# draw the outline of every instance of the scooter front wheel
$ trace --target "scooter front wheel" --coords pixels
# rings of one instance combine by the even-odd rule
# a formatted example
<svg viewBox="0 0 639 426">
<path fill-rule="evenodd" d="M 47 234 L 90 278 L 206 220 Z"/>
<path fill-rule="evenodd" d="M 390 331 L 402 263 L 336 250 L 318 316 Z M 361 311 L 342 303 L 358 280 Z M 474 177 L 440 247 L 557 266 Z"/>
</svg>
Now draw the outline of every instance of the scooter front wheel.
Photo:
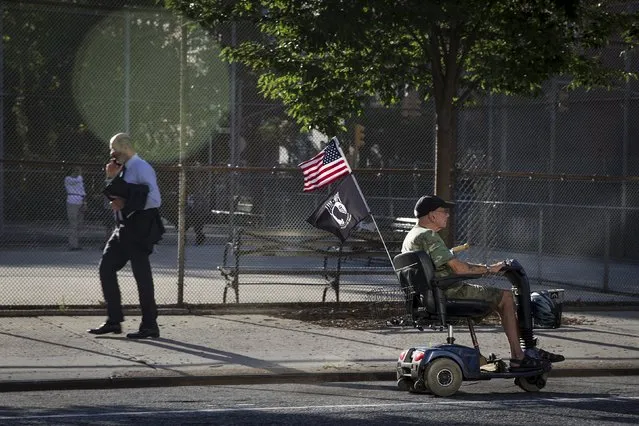
<svg viewBox="0 0 639 426">
<path fill-rule="evenodd" d="M 528 377 L 516 377 L 514 383 L 522 389 L 527 392 L 537 392 L 544 388 L 546 384 L 548 374 L 546 373 L 540 375 Z"/>
<path fill-rule="evenodd" d="M 424 376 L 428 388 L 434 395 L 446 397 L 455 394 L 462 384 L 463 378 L 461 369 L 455 361 L 449 358 L 437 358 L 431 362 L 426 369 Z"/>
</svg>

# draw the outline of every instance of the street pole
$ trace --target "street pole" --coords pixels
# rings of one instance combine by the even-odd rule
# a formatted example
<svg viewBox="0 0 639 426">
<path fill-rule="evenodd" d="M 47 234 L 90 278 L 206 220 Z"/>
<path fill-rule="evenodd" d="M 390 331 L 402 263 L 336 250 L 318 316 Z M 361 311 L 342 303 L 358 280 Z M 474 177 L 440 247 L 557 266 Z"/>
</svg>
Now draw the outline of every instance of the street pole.
<svg viewBox="0 0 639 426">
<path fill-rule="evenodd" d="M 3 83 L 4 79 L 4 53 L 3 49 L 4 45 L 3 40 L 0 36 L 0 236 L 4 231 L 4 112 L 4 87 Z M 0 2 L 0 34 L 3 34 L 3 30 L 4 2 Z"/>
<path fill-rule="evenodd" d="M 230 183 L 229 188 L 230 194 L 229 199 L 230 203 L 229 208 L 229 223 L 230 231 L 229 235 L 234 236 L 235 234 L 234 218 L 235 210 L 237 204 L 236 199 L 236 172 L 233 170 L 237 165 L 237 108 L 236 104 L 237 100 L 237 66 L 234 61 L 230 66 L 230 80 L 231 85 L 230 90 L 230 126 L 229 143 L 230 161 L 229 166 L 231 169 L 229 176 Z M 236 46 L 237 39 L 236 30 L 236 24 L 232 22 L 231 33 L 231 43 L 232 47 Z"/>
<path fill-rule="evenodd" d="M 179 127 L 179 162 L 178 166 L 179 180 L 178 223 L 178 252 L 177 256 L 178 270 L 178 283 L 177 306 L 183 306 L 184 300 L 185 251 L 186 235 L 185 222 L 186 202 L 187 191 L 186 186 L 186 173 L 184 164 L 185 158 L 184 154 L 185 138 L 187 137 L 186 128 L 186 103 L 185 99 L 186 93 L 187 41 L 187 29 L 183 18 L 180 18 L 181 35 L 180 42 L 180 65 L 179 78 L 180 82 L 179 99 L 180 126 Z"/>
<path fill-rule="evenodd" d="M 124 103 L 123 108 L 124 132 L 129 133 L 130 131 L 130 101 L 131 71 L 131 13 L 127 11 L 125 12 L 124 29 Z"/>
</svg>

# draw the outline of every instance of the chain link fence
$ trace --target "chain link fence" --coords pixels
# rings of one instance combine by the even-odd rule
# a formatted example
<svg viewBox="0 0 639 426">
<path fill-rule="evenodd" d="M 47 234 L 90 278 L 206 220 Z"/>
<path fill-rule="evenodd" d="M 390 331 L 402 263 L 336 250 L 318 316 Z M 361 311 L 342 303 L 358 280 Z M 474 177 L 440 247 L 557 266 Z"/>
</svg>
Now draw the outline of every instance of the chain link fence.
<svg viewBox="0 0 639 426">
<path fill-rule="evenodd" d="M 101 193 L 110 136 L 121 131 L 131 132 L 140 155 L 155 166 L 163 199 L 162 214 L 168 231 L 152 256 L 157 299 L 161 305 L 222 303 L 226 281 L 218 269 L 238 234 L 262 231 L 278 240 L 272 254 L 263 253 L 273 241 L 251 242 L 263 251 L 241 258 L 242 265 L 293 271 L 322 267 L 323 258 L 297 249 L 320 233 L 304 221 L 329 193 L 329 189 L 303 194 L 301 172 L 294 166 L 318 153 L 327 136 L 302 130 L 286 116 L 284 107 L 259 95 L 255 76 L 239 65 L 227 65 L 218 58 L 220 45 L 253 36 L 252 27 L 223 28 L 216 34 L 204 32 L 148 2 L 2 2 L 2 131 L 0 135 L 0 278 L 5 294 L 0 305 L 12 307 L 45 306 L 95 306 L 103 303 L 97 271 L 100 252 L 114 222 Z M 515 257 L 525 266 L 534 288 L 566 288 L 566 299 L 575 302 L 636 302 L 639 297 L 639 245 L 636 241 L 639 198 L 639 123 L 639 84 L 634 81 L 615 91 L 565 92 L 561 79 L 550 80 L 542 97 L 531 99 L 490 96 L 459 112 L 453 237 L 458 244 L 469 242 L 472 248 L 460 254 L 465 260 L 483 262 Z M 398 252 L 403 228 L 410 227 L 415 199 L 434 190 L 435 114 L 432 103 L 422 103 L 413 92 L 396 108 L 381 108 L 372 101 L 364 116 L 347 122 L 348 131 L 338 136 L 376 221 L 363 222 L 356 241 L 379 241 L 374 224 L 388 240 L 391 257 Z M 294 273 L 241 275 L 241 303 L 319 302 L 328 285 L 326 301 L 336 300 L 335 290 L 321 274 Z M 343 275 L 340 281 L 340 301 L 397 301 L 402 299 L 387 255 L 377 248 L 370 256 L 346 256 L 344 268 L 387 266 L 387 272 L 370 275 Z M 69 224 L 66 215 L 64 180 L 73 166 L 81 166 L 88 202 L 80 232 L 82 251 L 68 251 Z M 137 291 L 129 268 L 121 273 L 123 303 L 137 305 Z M 639 68 L 637 54 L 614 60 L 627 70 Z M 179 194 L 184 193 L 184 229 L 179 229 Z M 184 257 L 179 257 L 180 234 L 185 234 Z M 482 281 L 506 287 L 506 281 L 495 278 Z M 187 190 L 179 190 L 182 172 Z M 365 137 L 358 140 L 358 127 Z"/>
<path fill-rule="evenodd" d="M 478 248 L 472 257 L 481 262 L 516 256 L 526 268 L 533 288 L 565 288 L 571 301 L 590 301 L 635 300 L 638 294 L 636 273 L 639 266 L 639 246 L 634 238 L 639 210 L 634 202 L 624 206 L 620 201 L 623 195 L 634 200 L 639 193 L 639 181 L 579 176 L 543 176 L 514 173 L 476 173 L 462 172 L 459 180 L 457 237 Z M 552 193 L 556 197 L 554 202 L 550 200 Z"/>
</svg>

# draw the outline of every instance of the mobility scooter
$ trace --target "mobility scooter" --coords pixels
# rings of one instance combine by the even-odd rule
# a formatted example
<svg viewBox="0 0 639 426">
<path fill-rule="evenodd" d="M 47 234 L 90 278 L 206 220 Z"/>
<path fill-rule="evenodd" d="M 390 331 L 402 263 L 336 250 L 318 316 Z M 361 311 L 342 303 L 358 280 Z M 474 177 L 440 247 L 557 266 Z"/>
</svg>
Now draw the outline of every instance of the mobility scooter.
<svg viewBox="0 0 639 426">
<path fill-rule="evenodd" d="M 442 289 L 461 281 L 480 277 L 481 275 L 450 276 L 436 279 L 434 265 L 429 255 L 422 250 L 398 254 L 394 259 L 395 270 L 406 297 L 407 309 L 411 315 L 413 324 L 421 330 L 426 325 L 442 330 L 448 328 L 446 343 L 433 346 L 416 346 L 402 352 L 397 362 L 397 385 L 402 390 L 446 397 L 455 394 L 464 380 L 487 380 L 495 378 L 514 378 L 515 384 L 527 392 L 537 392 L 544 387 L 551 368 L 550 362 L 540 360 L 539 366 L 521 371 L 510 371 L 506 363 L 492 354 L 487 358 L 481 354 L 473 324 L 475 319 L 480 319 L 491 313 L 491 308 L 486 301 L 459 299 L 446 299 Z M 515 260 L 506 260 L 501 271 L 512 285 L 515 297 L 522 349 L 535 352 L 536 340 L 533 335 L 529 282 L 523 267 Z M 452 322 L 467 321 L 473 347 L 455 344 Z"/>
</svg>

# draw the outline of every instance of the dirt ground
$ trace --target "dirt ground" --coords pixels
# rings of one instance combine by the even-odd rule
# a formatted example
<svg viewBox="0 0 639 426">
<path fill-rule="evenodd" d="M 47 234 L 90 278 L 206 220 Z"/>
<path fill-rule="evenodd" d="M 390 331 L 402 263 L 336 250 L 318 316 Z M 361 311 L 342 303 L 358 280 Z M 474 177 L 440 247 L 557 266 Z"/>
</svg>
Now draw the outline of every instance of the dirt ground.
<svg viewBox="0 0 639 426">
<path fill-rule="evenodd" d="M 308 322 L 318 326 L 333 327 L 364 330 L 403 326 L 412 327 L 404 313 L 403 305 L 399 303 L 384 303 L 380 304 L 370 303 L 342 303 L 322 305 L 291 307 L 270 313 L 278 317 Z M 563 315 L 561 325 L 577 325 L 592 322 L 582 315 L 577 314 Z M 492 314 L 476 322 L 479 325 L 500 325 L 500 319 L 496 314 Z"/>
</svg>

